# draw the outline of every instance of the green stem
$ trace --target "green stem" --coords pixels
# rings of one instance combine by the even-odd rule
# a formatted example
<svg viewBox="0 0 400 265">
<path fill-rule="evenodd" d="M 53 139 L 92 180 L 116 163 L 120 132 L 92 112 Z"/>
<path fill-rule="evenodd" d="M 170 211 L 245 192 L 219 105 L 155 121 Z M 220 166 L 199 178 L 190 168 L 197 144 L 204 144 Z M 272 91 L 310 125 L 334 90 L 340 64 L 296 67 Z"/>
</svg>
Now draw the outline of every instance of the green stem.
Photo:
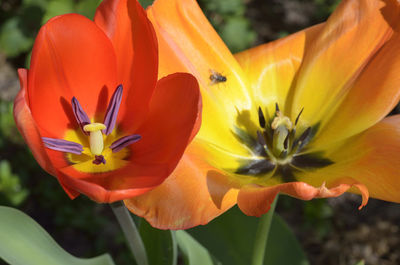
<svg viewBox="0 0 400 265">
<path fill-rule="evenodd" d="M 252 261 L 251 265 L 262 265 L 264 260 L 266 246 L 272 221 L 272 216 L 273 218 L 275 208 L 277 203 L 279 194 L 275 197 L 273 204 L 272 202 L 270 210 L 267 213 L 260 217 L 253 249 Z"/>
<path fill-rule="evenodd" d="M 148 261 L 147 256 L 143 242 L 139 233 L 131 216 L 129 212 L 122 201 L 118 201 L 110 204 L 113 211 L 123 231 L 128 245 L 138 265 L 149 265 Z"/>
</svg>

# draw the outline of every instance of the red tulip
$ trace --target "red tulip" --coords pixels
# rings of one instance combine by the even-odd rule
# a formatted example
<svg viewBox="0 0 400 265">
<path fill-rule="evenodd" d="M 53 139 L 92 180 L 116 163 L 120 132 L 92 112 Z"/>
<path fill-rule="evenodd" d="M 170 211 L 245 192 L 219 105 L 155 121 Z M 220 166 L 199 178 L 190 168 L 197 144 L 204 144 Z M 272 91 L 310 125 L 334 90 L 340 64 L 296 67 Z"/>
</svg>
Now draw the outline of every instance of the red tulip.
<svg viewBox="0 0 400 265">
<path fill-rule="evenodd" d="M 110 2 L 101 4 L 97 11 L 94 22 L 78 14 L 62 15 L 49 20 L 41 29 L 36 39 L 32 53 L 30 69 L 19 69 L 21 89 L 15 101 L 14 114 L 18 128 L 39 164 L 50 174 L 57 177 L 58 181 L 72 199 L 81 193 L 98 202 L 111 202 L 133 197 L 144 193 L 160 185 L 175 168 L 191 138 L 196 132 L 200 118 L 199 110 L 200 102 L 197 80 L 189 74 L 177 73 L 166 76 L 157 82 L 158 55 L 157 42 L 153 28 L 140 4 L 134 0 L 128 5 L 127 1 L 119 1 L 118 5 Z M 109 18 L 106 13 L 118 9 L 122 15 Z"/>
</svg>

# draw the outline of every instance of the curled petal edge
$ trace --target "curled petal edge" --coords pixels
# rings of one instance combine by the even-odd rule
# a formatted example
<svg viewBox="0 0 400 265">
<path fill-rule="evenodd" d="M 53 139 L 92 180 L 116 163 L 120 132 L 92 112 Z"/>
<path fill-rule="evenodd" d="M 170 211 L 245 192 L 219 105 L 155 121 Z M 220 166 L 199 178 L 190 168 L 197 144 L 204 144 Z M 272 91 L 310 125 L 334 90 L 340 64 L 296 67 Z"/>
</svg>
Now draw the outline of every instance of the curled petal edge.
<svg viewBox="0 0 400 265">
<path fill-rule="evenodd" d="M 296 182 L 286 183 L 270 187 L 264 187 L 257 185 L 247 185 L 241 189 L 238 195 L 238 207 L 247 215 L 259 217 L 269 211 L 270 207 L 276 196 L 280 192 L 302 200 L 310 200 L 314 198 L 327 198 L 340 196 L 345 192 L 352 188 L 356 188 L 355 192 L 360 193 L 362 197 L 362 202 L 358 209 L 360 210 L 367 204 L 369 197 L 369 193 L 366 186 L 353 180 L 351 184 L 343 183 L 338 184 L 330 188 L 326 187 L 325 182 L 319 187 L 315 187 L 303 182 Z"/>
<path fill-rule="evenodd" d="M 59 179 L 60 183 L 63 183 L 63 185 L 71 186 L 80 193 L 84 194 L 94 201 L 101 203 L 110 203 L 126 199 L 132 197 L 134 197 L 147 192 L 155 187 L 138 188 L 134 189 L 116 190 L 108 190 L 103 187 L 99 185 L 82 180 L 71 177 L 59 170 L 57 176 Z M 75 198 L 70 195 L 71 200 Z"/>
</svg>

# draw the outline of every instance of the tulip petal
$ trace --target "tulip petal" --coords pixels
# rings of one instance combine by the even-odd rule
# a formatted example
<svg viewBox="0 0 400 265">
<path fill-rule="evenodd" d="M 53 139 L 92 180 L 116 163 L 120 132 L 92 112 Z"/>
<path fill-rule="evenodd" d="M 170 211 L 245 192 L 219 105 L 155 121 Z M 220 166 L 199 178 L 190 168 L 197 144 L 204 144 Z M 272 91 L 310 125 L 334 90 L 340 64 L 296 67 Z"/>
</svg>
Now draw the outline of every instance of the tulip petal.
<svg viewBox="0 0 400 265">
<path fill-rule="evenodd" d="M 124 131 L 132 131 L 142 123 L 148 110 L 148 105 L 156 84 L 158 67 L 157 46 L 157 41 L 155 35 L 154 30 L 143 9 L 137 1 L 119 0 L 115 1 L 111 0 L 106 0 L 101 3 L 96 12 L 94 20 L 97 25 L 107 34 L 111 41 L 116 52 L 118 68 L 118 77 L 124 88 L 124 98 L 121 107 L 118 119 Z M 134 112 L 134 117 L 131 116 Z"/>
<path fill-rule="evenodd" d="M 135 214 L 145 218 L 154 227 L 161 229 L 187 229 L 199 225 L 204 225 L 227 210 L 235 204 L 238 191 L 232 183 L 226 183 L 227 179 L 223 172 L 209 165 L 205 160 L 205 155 L 202 150 L 195 141 L 189 145 L 185 155 L 180 161 L 177 167 L 170 177 L 167 178 L 164 183 L 148 193 L 124 201 L 129 210 Z"/>
<path fill-rule="evenodd" d="M 339 196 L 350 189 L 352 187 L 358 188 L 362 195 L 363 195 L 362 202 L 359 208 L 360 209 L 367 204 L 369 195 L 367 190 L 364 185 L 358 183 L 348 184 L 340 184 L 329 189 L 323 184 L 319 187 L 314 187 L 303 182 L 292 182 L 269 187 L 265 187 L 254 185 L 249 185 L 242 188 L 239 193 L 238 198 L 238 207 L 247 215 L 259 217 L 269 211 L 270 207 L 276 196 L 279 192 L 304 200 L 310 200 L 314 198 L 326 198 Z"/>
<path fill-rule="evenodd" d="M 32 53 L 31 66 L 28 76 L 28 91 L 29 105 L 33 116 L 43 137 L 63 138 L 66 130 L 78 126 L 72 110 L 71 99 L 75 96 L 79 101 L 89 117 L 93 118 L 94 114 L 104 113 L 107 107 L 108 98 L 116 87 L 116 60 L 112 45 L 106 35 L 90 20 L 80 15 L 70 14 L 53 18 L 42 27 L 36 39 Z"/>
<path fill-rule="evenodd" d="M 41 167 L 51 175 L 55 175 L 55 171 L 45 150 L 45 147 L 42 141 L 41 135 L 33 118 L 30 110 L 28 106 L 27 91 L 27 87 L 28 79 L 27 81 L 28 70 L 24 69 L 18 69 L 18 74 L 19 76 L 21 89 L 15 99 L 14 104 L 14 118 L 16 122 L 17 127 L 19 131 L 28 145 L 33 155 L 38 162 Z"/>
<path fill-rule="evenodd" d="M 252 104 L 251 97 L 246 87 L 247 82 L 238 63 L 215 31 L 202 12 L 196 1 L 170 0 L 172 1 L 155 1 L 152 6 L 148 8 L 147 13 L 154 26 L 159 43 L 159 77 L 175 72 L 189 72 L 197 78 L 202 92 L 203 110 L 203 122 L 208 126 L 203 126 L 197 136 L 221 145 L 227 149 L 244 154 L 248 153 L 235 138 L 231 131 L 238 120 L 238 113 L 244 114 L 240 117 L 253 115 L 249 109 L 256 108 Z M 210 78 L 215 71 L 227 78 L 225 82 L 215 83 Z M 254 117 L 257 117 L 255 112 Z"/>
<path fill-rule="evenodd" d="M 109 203 L 133 197 L 145 193 L 161 184 L 168 175 L 167 174 L 168 169 L 163 165 L 153 163 L 153 164 L 142 165 L 130 163 L 129 165 L 120 169 L 112 171 L 94 174 L 90 173 L 85 173 L 78 171 L 72 166 L 59 169 L 57 173 L 57 177 L 60 183 L 62 183 L 74 191 L 84 194 L 93 200 L 100 203 Z"/>
<path fill-rule="evenodd" d="M 347 137 L 354 135 L 363 131 L 382 119 L 393 109 L 400 99 L 400 78 L 399 74 L 400 68 L 400 55 L 398 52 L 400 49 L 400 34 L 396 33 L 375 55 L 365 67 L 363 71 L 355 82 L 353 86 L 338 109 L 322 130 L 320 134 L 315 138 L 314 146 L 320 146 L 326 143 L 337 142 Z"/>
<path fill-rule="evenodd" d="M 371 196 L 372 197 L 388 201 L 400 202 L 400 183 L 399 179 L 400 163 L 398 152 L 400 149 L 400 115 L 396 115 L 384 119 L 364 132 L 345 140 L 327 155 L 335 163 L 331 166 L 323 168 L 314 172 L 309 172 L 298 178 L 298 180 L 306 182 L 314 186 L 319 186 L 324 180 L 329 187 L 342 183 L 351 184 L 353 180 L 366 186 Z"/>
<path fill-rule="evenodd" d="M 131 146 L 132 152 L 131 161 L 138 163 L 145 163 L 151 161 L 155 163 L 164 163 L 168 165 L 169 173 L 173 171 L 182 155 L 188 143 L 194 127 L 198 115 L 202 115 L 198 111 L 198 103 L 200 99 L 200 95 L 197 81 L 192 75 L 183 73 L 176 73 L 163 78 L 158 81 L 156 89 L 150 103 L 150 111 L 144 124 L 135 132 L 141 136 L 141 140 Z"/>
<path fill-rule="evenodd" d="M 360 1 L 342 1 L 326 23 L 318 36 L 304 54 L 304 58 L 297 77 L 293 97 L 289 99 L 290 112 L 293 118 L 304 106 L 304 110 L 300 123 L 305 122 L 312 126 L 320 121 L 324 122 L 328 121 L 352 87 L 352 85 L 368 63 L 392 36 L 393 31 L 390 19 L 398 12 L 397 4 L 393 1 L 374 1 L 362 0 Z M 384 11 L 389 7 L 393 13 L 389 15 Z M 370 25 L 373 20 L 373 26 Z"/>
<path fill-rule="evenodd" d="M 28 70 L 24 69 L 18 69 L 18 74 L 19 76 L 21 89 L 18 94 L 14 102 L 14 118 L 16 122 L 17 127 L 19 131 L 28 145 L 32 153 L 36 160 L 43 169 L 50 174 L 54 176 L 56 175 L 56 171 L 49 158 L 49 156 L 44 145 L 39 131 L 37 127 L 36 123 L 32 117 L 31 112 L 28 106 L 27 93 L 27 82 Z M 78 193 L 70 189 L 61 183 L 60 183 L 64 189 L 69 195 L 71 197 L 76 197 Z"/>
<path fill-rule="evenodd" d="M 369 196 L 387 201 L 400 202 L 398 172 L 400 172 L 400 162 L 398 158 L 398 151 L 400 147 L 400 115 L 396 115 L 385 119 L 364 132 L 345 141 L 328 155 L 331 160 L 335 162 L 334 164 L 315 171 L 309 171 L 299 174 L 297 178 L 300 182 L 296 182 L 286 183 L 270 187 L 263 187 L 256 185 L 249 185 L 242 188 L 239 193 L 238 198 L 238 206 L 248 215 L 260 216 L 269 210 L 269 207 L 277 193 L 281 192 L 305 200 L 322 197 L 336 197 L 347 191 L 361 194 L 363 198 L 360 208 L 366 205 Z"/>
<path fill-rule="evenodd" d="M 284 38 L 235 54 L 236 58 L 243 70 L 249 83 L 249 87 L 252 91 L 254 102 L 263 110 L 267 109 L 270 115 L 275 112 L 275 104 L 277 103 L 282 111 L 285 113 L 286 105 L 286 101 L 296 74 L 302 62 L 304 51 L 307 50 L 323 27 L 323 24 L 317 25 Z M 286 113 L 289 117 L 290 114 Z"/>
</svg>

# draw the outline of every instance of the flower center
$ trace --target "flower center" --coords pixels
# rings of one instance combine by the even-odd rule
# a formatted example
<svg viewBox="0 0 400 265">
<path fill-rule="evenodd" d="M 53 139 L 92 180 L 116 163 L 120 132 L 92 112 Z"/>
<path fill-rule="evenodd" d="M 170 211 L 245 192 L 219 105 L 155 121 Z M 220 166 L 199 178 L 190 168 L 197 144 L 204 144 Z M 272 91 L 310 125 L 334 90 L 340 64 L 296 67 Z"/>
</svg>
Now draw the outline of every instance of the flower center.
<svg viewBox="0 0 400 265">
<path fill-rule="evenodd" d="M 104 172 L 114 170 L 121 167 L 126 164 L 125 158 L 128 156 L 129 152 L 119 152 L 129 145 L 140 140 L 141 136 L 136 134 L 128 135 L 118 138 L 114 129 L 116 122 L 119 109 L 121 103 L 123 90 L 122 85 L 119 85 L 113 94 L 106 111 L 103 123 L 90 122 L 91 121 L 77 99 L 73 96 L 71 103 L 75 118 L 81 130 L 71 130 L 67 131 L 64 139 L 59 139 L 42 137 L 43 142 L 46 147 L 53 150 L 64 152 L 68 160 L 77 170 L 85 172 Z M 85 143 L 82 139 L 82 133 L 89 137 L 89 144 Z M 111 163 L 105 163 L 111 158 Z"/>
<path fill-rule="evenodd" d="M 307 127 L 301 131 L 297 131 L 297 125 L 303 110 L 301 110 L 294 122 L 280 111 L 278 104 L 276 104 L 276 110 L 274 116 L 270 119 L 267 114 L 267 120 L 261 108 L 258 109 L 259 125 L 257 132 L 257 137 L 248 135 L 243 136 L 244 132 L 240 131 L 237 135 L 239 139 L 243 139 L 243 143 L 253 150 L 256 158 L 240 162 L 241 166 L 235 171 L 236 174 L 245 175 L 274 177 L 277 176 L 281 177 L 284 182 L 295 181 L 295 173 L 306 170 L 310 170 L 327 166 L 333 163 L 332 161 L 323 157 L 321 152 L 308 152 L 306 146 L 312 139 L 317 127 Z M 248 139 L 254 139 L 249 141 Z"/>
</svg>

